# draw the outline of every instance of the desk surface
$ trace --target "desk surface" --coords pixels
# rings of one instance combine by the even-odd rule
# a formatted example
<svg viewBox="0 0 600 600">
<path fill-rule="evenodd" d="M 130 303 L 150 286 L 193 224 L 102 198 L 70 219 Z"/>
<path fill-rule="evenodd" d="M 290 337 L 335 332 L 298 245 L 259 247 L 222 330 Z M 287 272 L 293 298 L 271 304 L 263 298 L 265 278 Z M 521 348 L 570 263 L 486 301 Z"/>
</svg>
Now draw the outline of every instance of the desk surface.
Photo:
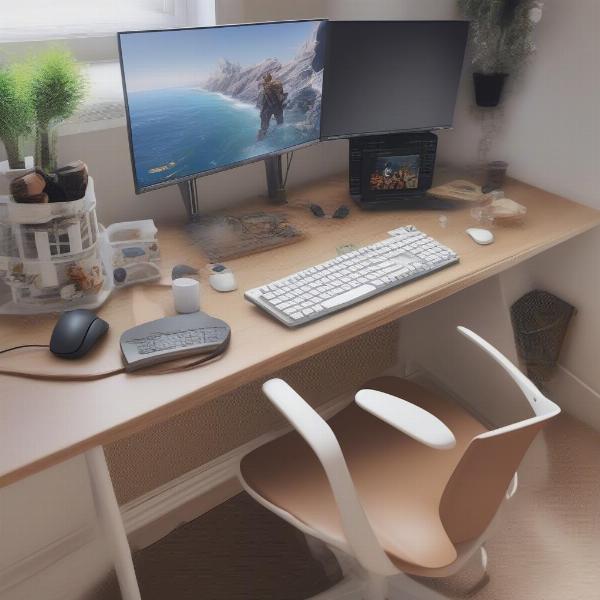
<svg viewBox="0 0 600 600">
<path fill-rule="evenodd" d="M 236 273 L 240 289 L 230 294 L 218 294 L 202 278 L 202 309 L 229 322 L 233 338 L 228 352 L 219 361 L 185 372 L 157 375 L 119 375 L 91 382 L 44 381 L 0 375 L 0 485 L 5 485 L 101 444 L 106 444 L 214 398 L 252 380 L 268 377 L 272 372 L 444 298 L 600 224 L 600 212 L 516 181 L 506 184 L 506 194 L 529 208 L 523 225 L 495 228 L 496 242 L 489 246 L 476 246 L 463 231 L 474 224 L 468 204 L 447 212 L 448 226 L 444 229 L 438 224 L 439 211 L 364 212 L 354 207 L 346 220 L 315 219 L 304 205 L 315 200 L 330 212 L 342 202 L 349 203 L 344 175 L 290 190 L 290 204 L 279 209 L 304 230 L 306 239 L 288 246 L 227 262 Z M 462 261 L 458 264 L 296 330 L 289 330 L 243 299 L 243 291 L 333 257 L 338 246 L 348 243 L 363 245 L 385 238 L 388 230 L 410 223 L 457 251 Z M 173 313 L 169 288 L 150 285 L 118 290 L 98 313 L 111 323 L 111 331 L 103 343 L 82 361 L 68 363 L 74 372 L 86 373 L 98 363 L 116 361 L 120 330 L 135 323 Z M 27 343 L 44 343 L 49 337 L 55 317 L 0 317 L 0 348 Z M 164 274 L 176 263 L 200 265 L 207 263 L 198 250 L 189 243 L 179 224 L 158 224 Z M 44 350 L 29 350 L 0 357 L 0 369 L 12 364 L 40 361 L 44 366 L 66 367 Z M 246 204 L 243 211 L 256 209 L 258 205 Z"/>
</svg>

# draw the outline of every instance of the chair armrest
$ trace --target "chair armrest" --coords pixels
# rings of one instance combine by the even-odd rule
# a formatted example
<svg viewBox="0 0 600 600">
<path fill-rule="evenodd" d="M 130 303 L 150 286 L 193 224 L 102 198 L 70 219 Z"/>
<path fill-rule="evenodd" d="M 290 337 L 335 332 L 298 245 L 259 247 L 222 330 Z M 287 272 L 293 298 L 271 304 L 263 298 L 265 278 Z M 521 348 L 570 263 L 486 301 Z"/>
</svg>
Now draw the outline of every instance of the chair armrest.
<svg viewBox="0 0 600 600">
<path fill-rule="evenodd" d="M 560 413 L 561 408 L 541 393 L 541 392 L 529 378 L 525 375 L 504 355 L 488 342 L 472 331 L 463 326 L 458 326 L 457 329 L 461 334 L 478 346 L 490 356 L 496 363 L 500 365 L 519 387 L 529 403 L 535 415 L 539 417 L 550 418 Z"/>
<path fill-rule="evenodd" d="M 416 405 L 395 396 L 377 390 L 362 389 L 355 396 L 356 403 L 364 410 L 414 439 L 430 447 L 441 450 L 454 448 L 456 444 L 456 440 L 451 430 L 439 419 L 432 414 Z"/>
<path fill-rule="evenodd" d="M 263 384 L 262 389 L 271 402 L 305 440 L 314 452 L 323 467 L 331 488 L 340 516 L 345 536 L 350 547 L 363 567 L 372 572 L 388 576 L 398 572 L 384 551 L 377 539 L 359 498 L 337 438 L 328 424 L 312 407 L 282 379 L 271 379 Z"/>
</svg>

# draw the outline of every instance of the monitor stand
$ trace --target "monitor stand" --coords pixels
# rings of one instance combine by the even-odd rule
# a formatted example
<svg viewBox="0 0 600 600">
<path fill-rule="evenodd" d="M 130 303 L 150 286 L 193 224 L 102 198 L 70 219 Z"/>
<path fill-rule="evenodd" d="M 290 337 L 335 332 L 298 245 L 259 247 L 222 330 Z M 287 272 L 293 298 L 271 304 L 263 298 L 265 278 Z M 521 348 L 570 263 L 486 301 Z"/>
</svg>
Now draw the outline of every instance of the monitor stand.
<svg viewBox="0 0 600 600">
<path fill-rule="evenodd" d="M 189 221 L 193 222 L 200 216 L 197 186 L 197 177 L 180 183 L 178 185 Z"/>
<path fill-rule="evenodd" d="M 279 155 L 269 157 L 264 160 L 266 175 L 269 201 L 273 204 L 285 204 L 287 201 L 283 175 L 282 160 L 282 156 Z"/>
<path fill-rule="evenodd" d="M 271 204 L 285 204 L 287 201 L 283 178 L 282 159 L 281 155 L 269 157 L 264 160 L 265 166 L 267 185 L 267 195 Z M 200 214 L 199 200 L 197 186 L 197 177 L 180 183 L 178 185 L 189 221 L 194 222 Z"/>
</svg>

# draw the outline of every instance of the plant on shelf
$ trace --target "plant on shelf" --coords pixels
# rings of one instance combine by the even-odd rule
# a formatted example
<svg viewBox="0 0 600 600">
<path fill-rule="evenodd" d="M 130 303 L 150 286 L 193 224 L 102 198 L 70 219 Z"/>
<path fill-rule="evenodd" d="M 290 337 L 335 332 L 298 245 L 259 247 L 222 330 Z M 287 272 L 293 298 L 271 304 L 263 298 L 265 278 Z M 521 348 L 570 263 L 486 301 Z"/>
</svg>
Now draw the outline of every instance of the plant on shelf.
<svg viewBox="0 0 600 600">
<path fill-rule="evenodd" d="M 56 126 L 63 120 L 71 116 L 76 110 L 84 98 L 87 90 L 87 81 L 79 65 L 68 51 L 60 48 L 54 48 L 32 59 L 30 87 L 32 103 L 35 111 L 36 129 L 36 150 L 35 159 L 36 165 L 49 172 L 54 171 L 57 165 L 56 148 Z"/>
<path fill-rule="evenodd" d="M 25 167 L 24 159 L 21 150 L 22 137 L 32 132 L 34 121 L 34 113 L 29 91 L 29 82 L 27 70 L 23 66 L 12 65 L 14 66 L 0 68 L 0 138 L 5 148 L 10 169 L 20 169 Z"/>
<path fill-rule="evenodd" d="M 536 25 L 541 20 L 543 3 L 537 0 L 458 0 L 458 4 L 465 17 L 471 21 L 471 34 L 472 60 L 474 68 L 473 78 L 475 87 L 476 102 L 480 106 L 489 107 L 498 106 L 506 77 L 517 72 L 534 51 L 533 34 Z"/>
</svg>

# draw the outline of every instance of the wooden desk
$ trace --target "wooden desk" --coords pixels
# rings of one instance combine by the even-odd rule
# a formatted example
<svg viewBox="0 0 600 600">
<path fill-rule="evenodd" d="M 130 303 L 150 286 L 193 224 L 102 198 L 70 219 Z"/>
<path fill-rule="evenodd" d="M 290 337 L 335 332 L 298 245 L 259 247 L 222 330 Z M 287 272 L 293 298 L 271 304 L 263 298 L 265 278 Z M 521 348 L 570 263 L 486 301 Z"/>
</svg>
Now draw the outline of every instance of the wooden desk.
<svg viewBox="0 0 600 600">
<path fill-rule="evenodd" d="M 46 381 L 0 375 L 0 487 L 85 451 L 97 515 L 108 539 L 124 600 L 141 600 L 128 544 L 102 449 L 107 444 L 280 369 L 446 297 L 600 224 L 600 212 L 515 181 L 506 184 L 506 194 L 529 208 L 523 225 L 495 229 L 496 242 L 489 246 L 476 246 L 463 231 L 474 224 L 468 205 L 446 213 L 449 226 L 441 228 L 437 211 L 360 212 L 355 206 L 347 220 L 315 219 L 307 209 L 309 200 L 321 204 L 330 215 L 341 202 L 348 203 L 345 175 L 290 191 L 290 205 L 280 209 L 307 233 L 304 241 L 264 253 L 229 261 L 238 279 L 239 291 L 221 295 L 202 284 L 202 309 L 229 322 L 232 330 L 231 348 L 220 360 L 193 370 L 172 374 L 121 374 L 95 381 Z M 297 330 L 289 330 L 243 299 L 244 291 L 335 256 L 337 246 L 349 243 L 363 245 L 385 238 L 388 230 L 411 223 L 459 253 L 460 263 Z M 44 350 L 24 351 L 0 357 L 0 370 L 8 368 L 83 375 L 119 367 L 118 339 L 122 330 L 138 323 L 173 313 L 169 287 L 148 285 L 118 291 L 98 313 L 112 324 L 108 336 L 88 357 L 76 362 L 60 361 Z M 0 348 L 29 343 L 44 343 L 49 337 L 55 317 L 1 317 Z M 206 262 L 198 250 L 187 241 L 180 224 L 158 224 L 166 283 L 172 266 L 180 262 L 199 266 Z"/>
<path fill-rule="evenodd" d="M 311 199 L 330 211 L 344 201 L 348 203 L 345 178 L 340 176 L 292 190 L 289 205 L 280 209 L 306 232 L 306 238 L 298 243 L 267 252 L 229 261 L 238 278 L 239 291 L 221 295 L 209 288 L 204 276 L 202 286 L 202 309 L 227 321 L 232 329 L 231 347 L 218 362 L 186 372 L 164 375 L 119 375 L 92 382 L 51 382 L 0 375 L 0 485 L 5 485 L 98 445 L 104 445 L 216 397 L 250 381 L 267 377 L 270 373 L 446 297 L 600 224 L 599 212 L 519 182 L 508 183 L 506 193 L 529 208 L 523 225 L 495 228 L 496 241 L 491 246 L 477 246 L 463 233 L 466 227 L 475 225 L 467 206 L 444 212 L 448 217 L 448 228 L 440 228 L 438 211 L 363 212 L 354 207 L 346 220 L 316 219 L 302 204 Z M 346 243 L 364 245 L 385 238 L 388 230 L 411 223 L 458 252 L 460 263 L 297 330 L 289 330 L 243 299 L 243 291 L 335 256 L 336 247 Z M 112 325 L 107 341 L 84 360 L 65 363 L 43 350 L 23 351 L 0 357 L 0 369 L 7 365 L 30 364 L 81 373 L 91 372 L 99 365 L 119 366 L 118 340 L 121 330 L 148 319 L 173 314 L 169 287 L 141 286 L 118 291 L 99 312 Z M 55 318 L 51 316 L 34 317 L 1 317 L 0 348 L 48 340 Z M 200 265 L 206 262 L 197 249 L 189 243 L 179 224 L 163 224 L 158 227 L 165 274 L 177 263 Z"/>
</svg>

